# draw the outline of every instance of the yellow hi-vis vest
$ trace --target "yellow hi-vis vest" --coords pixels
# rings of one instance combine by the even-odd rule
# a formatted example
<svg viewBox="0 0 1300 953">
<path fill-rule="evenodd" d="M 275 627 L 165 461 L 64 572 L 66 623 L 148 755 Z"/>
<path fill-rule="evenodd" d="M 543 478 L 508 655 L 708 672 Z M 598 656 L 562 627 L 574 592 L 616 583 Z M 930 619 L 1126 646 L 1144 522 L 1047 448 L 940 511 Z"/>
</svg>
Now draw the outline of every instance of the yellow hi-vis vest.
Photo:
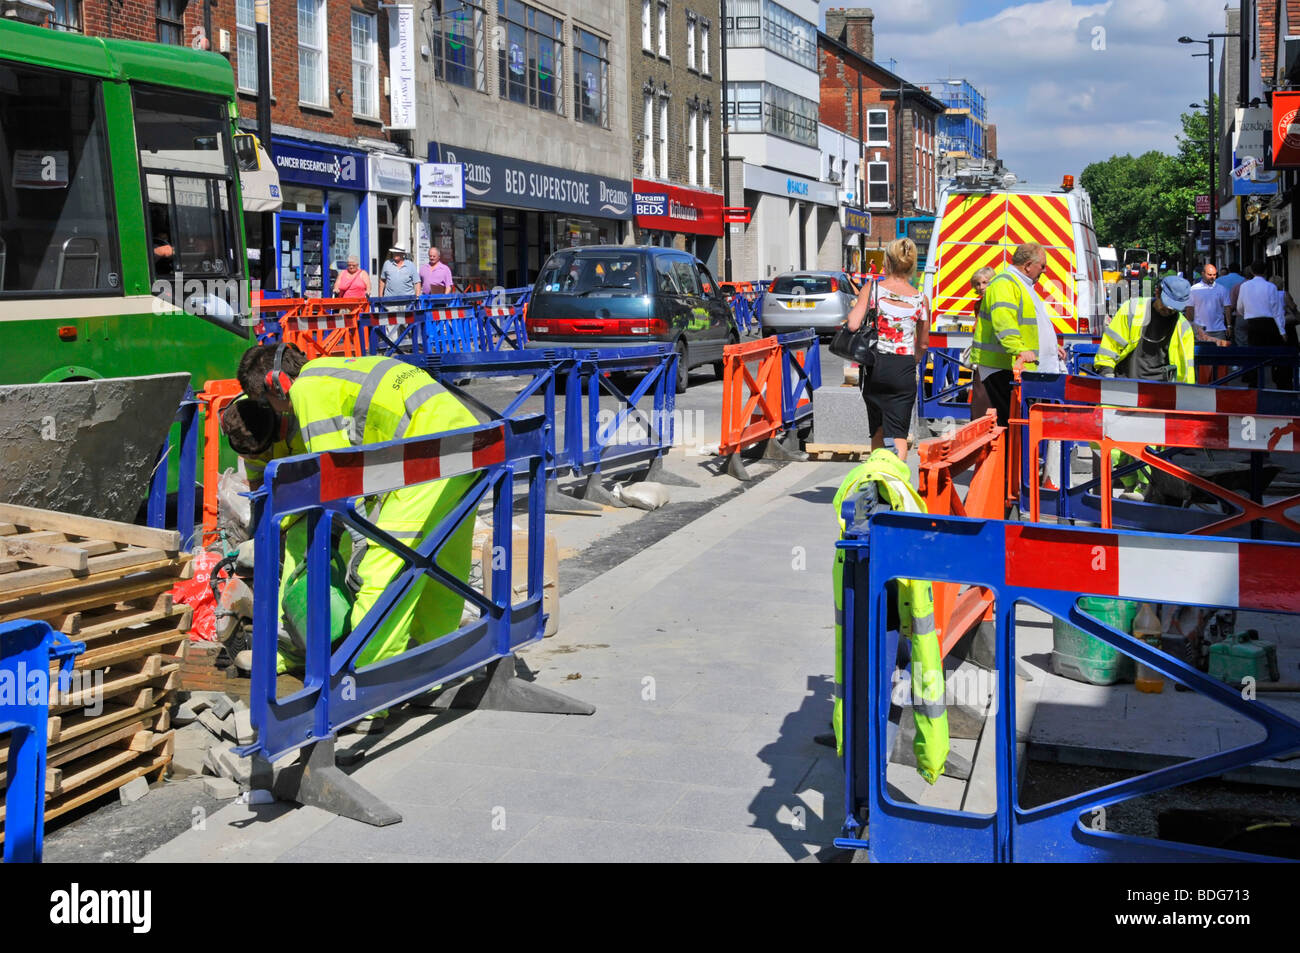
<svg viewBox="0 0 1300 953">
<path fill-rule="evenodd" d="M 391 358 L 379 357 L 326 357 L 307 362 L 290 389 L 290 399 L 307 451 L 314 453 L 437 433 L 475 425 L 478 421 L 457 399 L 419 367 Z"/>
<path fill-rule="evenodd" d="M 972 345 L 971 362 L 976 365 L 1002 370 L 1011 370 L 1015 359 L 1023 351 L 1038 351 L 1038 326 L 1036 305 L 1031 292 L 1022 281 L 1008 271 L 1004 271 L 993 279 L 987 287 L 981 300 Z M 1026 370 L 1036 370 L 1036 364 L 1027 364 Z"/>
<path fill-rule="evenodd" d="M 1142 331 L 1149 317 L 1152 298 L 1128 299 L 1120 308 L 1108 326 L 1100 344 L 1094 366 L 1099 369 L 1106 367 L 1114 369 L 1136 349 L 1141 339 Z M 1177 383 L 1196 384 L 1195 363 L 1195 336 L 1191 325 L 1180 312 L 1177 317 L 1169 345 L 1169 364 L 1175 367 Z"/>
<path fill-rule="evenodd" d="M 911 642 L 911 681 L 914 719 L 917 730 L 914 747 L 919 774 L 932 785 L 942 773 L 949 751 L 949 734 L 944 699 L 945 691 L 944 674 L 935 624 L 932 591 L 930 582 L 899 578 L 898 583 L 900 634 Z M 910 470 L 895 454 L 882 448 L 874 451 L 865 462 L 852 470 L 843 480 L 833 500 L 842 538 L 846 529 L 841 512 L 841 503 L 868 482 L 875 481 L 896 511 L 927 512 L 924 502 L 910 483 Z M 837 548 L 833 565 L 833 588 L 835 605 L 836 661 L 833 722 L 839 755 L 843 755 L 843 605 L 842 588 L 844 551 Z"/>
</svg>

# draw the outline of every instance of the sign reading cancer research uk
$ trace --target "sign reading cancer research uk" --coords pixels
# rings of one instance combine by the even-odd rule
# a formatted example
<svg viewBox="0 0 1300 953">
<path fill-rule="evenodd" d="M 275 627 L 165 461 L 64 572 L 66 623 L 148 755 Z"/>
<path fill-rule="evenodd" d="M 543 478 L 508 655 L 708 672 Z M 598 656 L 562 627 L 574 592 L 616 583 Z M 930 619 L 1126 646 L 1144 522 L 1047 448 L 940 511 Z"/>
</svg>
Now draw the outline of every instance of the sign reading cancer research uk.
<svg viewBox="0 0 1300 953">
<path fill-rule="evenodd" d="M 1272 164 L 1275 168 L 1300 166 L 1300 93 L 1275 91 L 1273 95 L 1272 112 Z"/>
<path fill-rule="evenodd" d="M 416 126 L 416 93 L 415 70 L 416 55 L 414 7 L 410 5 L 403 4 L 389 7 L 390 87 L 390 121 L 387 128 L 402 130 L 414 130 Z"/>
<path fill-rule="evenodd" d="M 1244 109 L 1236 109 L 1233 139 L 1233 166 L 1231 173 L 1234 195 L 1276 194 L 1278 190 L 1277 173 L 1264 168 L 1265 149 L 1272 126 L 1271 111 L 1266 107 Z"/>
<path fill-rule="evenodd" d="M 464 166 L 456 163 L 422 163 L 419 167 L 419 185 L 418 206 L 428 208 L 463 209 L 465 204 Z"/>
</svg>

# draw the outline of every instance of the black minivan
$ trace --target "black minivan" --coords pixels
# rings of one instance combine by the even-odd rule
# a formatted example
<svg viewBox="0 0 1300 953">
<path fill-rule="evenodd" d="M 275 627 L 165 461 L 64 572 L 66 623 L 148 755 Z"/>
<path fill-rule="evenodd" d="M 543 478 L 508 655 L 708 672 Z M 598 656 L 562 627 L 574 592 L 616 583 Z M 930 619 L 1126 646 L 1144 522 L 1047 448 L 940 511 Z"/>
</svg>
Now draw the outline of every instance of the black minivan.
<svg viewBox="0 0 1300 953">
<path fill-rule="evenodd" d="M 728 301 L 706 266 L 688 253 L 667 247 L 606 245 L 571 248 L 553 253 L 543 266 L 527 307 L 528 346 L 620 347 L 644 343 L 664 342 L 673 345 L 679 355 L 676 391 L 681 394 L 687 389 L 689 368 L 711 364 L 721 379 L 723 347 L 739 341 L 739 332 Z"/>
</svg>

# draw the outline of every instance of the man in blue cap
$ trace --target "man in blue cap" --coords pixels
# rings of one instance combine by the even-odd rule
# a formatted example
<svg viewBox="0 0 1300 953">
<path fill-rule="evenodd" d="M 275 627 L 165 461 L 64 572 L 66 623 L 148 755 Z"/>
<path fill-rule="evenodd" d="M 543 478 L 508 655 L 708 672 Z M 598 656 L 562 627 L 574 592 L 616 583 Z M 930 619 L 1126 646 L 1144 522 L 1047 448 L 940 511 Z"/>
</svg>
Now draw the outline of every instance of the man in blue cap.
<svg viewBox="0 0 1300 953">
<path fill-rule="evenodd" d="M 1191 288 L 1186 279 L 1173 275 L 1161 279 L 1156 296 L 1129 299 L 1119 309 L 1104 333 L 1095 362 L 1096 371 L 1103 376 L 1160 381 L 1171 381 L 1190 384 L 1196 382 L 1194 359 L 1195 335 L 1191 324 L 1180 312 L 1189 305 Z M 1226 346 L 1227 340 L 1218 340 L 1217 345 Z"/>
</svg>

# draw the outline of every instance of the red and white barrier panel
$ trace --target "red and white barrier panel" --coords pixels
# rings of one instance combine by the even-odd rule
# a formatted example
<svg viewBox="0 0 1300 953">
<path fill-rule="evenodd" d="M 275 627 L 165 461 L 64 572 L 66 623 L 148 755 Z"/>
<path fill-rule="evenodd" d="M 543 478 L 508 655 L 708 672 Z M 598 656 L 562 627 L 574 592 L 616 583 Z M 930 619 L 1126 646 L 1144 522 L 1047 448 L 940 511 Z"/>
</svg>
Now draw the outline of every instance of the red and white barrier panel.
<svg viewBox="0 0 1300 953">
<path fill-rule="evenodd" d="M 1115 442 L 1151 446 L 1198 447 L 1209 449 L 1296 452 L 1295 434 L 1300 431 L 1300 417 L 1206 413 L 1038 404 L 1030 409 L 1032 434 L 1034 417 L 1042 419 L 1038 439 L 1099 441 L 1105 439 Z"/>
<path fill-rule="evenodd" d="M 1173 538 L 1098 532 L 1085 533 L 1064 531 L 1027 524 L 1006 524 L 1006 585 L 1109 596 L 1125 600 L 1239 607 L 1244 610 L 1300 612 L 1300 546 L 1230 541 L 1183 536 Z"/>
<path fill-rule="evenodd" d="M 505 460 L 505 426 L 417 442 L 395 442 L 365 451 L 333 451 L 319 455 L 319 498 L 321 502 L 388 492 L 413 484 L 465 474 Z M 293 480 L 310 479 L 310 473 L 294 472 Z"/>
<path fill-rule="evenodd" d="M 949 333 L 943 332 L 931 332 L 928 339 L 928 348 L 945 348 L 964 349 L 972 345 L 973 334 L 958 332 Z"/>
<path fill-rule="evenodd" d="M 1064 397 L 1066 401 L 1147 409 L 1225 413 L 1254 414 L 1258 408 L 1258 396 L 1256 390 L 1240 388 L 1219 388 L 1193 385 L 1081 377 L 1069 377 L 1065 383 Z"/>
<path fill-rule="evenodd" d="M 354 315 L 311 315 L 299 314 L 287 316 L 284 320 L 298 330 L 334 330 L 347 328 Z"/>
<path fill-rule="evenodd" d="M 514 315 L 514 308 L 507 306 L 490 306 L 484 308 L 485 314 L 489 317 L 509 317 Z"/>
<path fill-rule="evenodd" d="M 474 309 L 470 308 L 459 308 L 455 309 L 445 309 L 431 310 L 429 313 L 430 318 L 434 320 L 448 320 L 446 321 L 469 318 L 473 313 Z"/>
<path fill-rule="evenodd" d="M 409 324 L 419 314 L 415 312 L 379 312 L 366 315 L 371 324 L 395 326 Z"/>
</svg>

